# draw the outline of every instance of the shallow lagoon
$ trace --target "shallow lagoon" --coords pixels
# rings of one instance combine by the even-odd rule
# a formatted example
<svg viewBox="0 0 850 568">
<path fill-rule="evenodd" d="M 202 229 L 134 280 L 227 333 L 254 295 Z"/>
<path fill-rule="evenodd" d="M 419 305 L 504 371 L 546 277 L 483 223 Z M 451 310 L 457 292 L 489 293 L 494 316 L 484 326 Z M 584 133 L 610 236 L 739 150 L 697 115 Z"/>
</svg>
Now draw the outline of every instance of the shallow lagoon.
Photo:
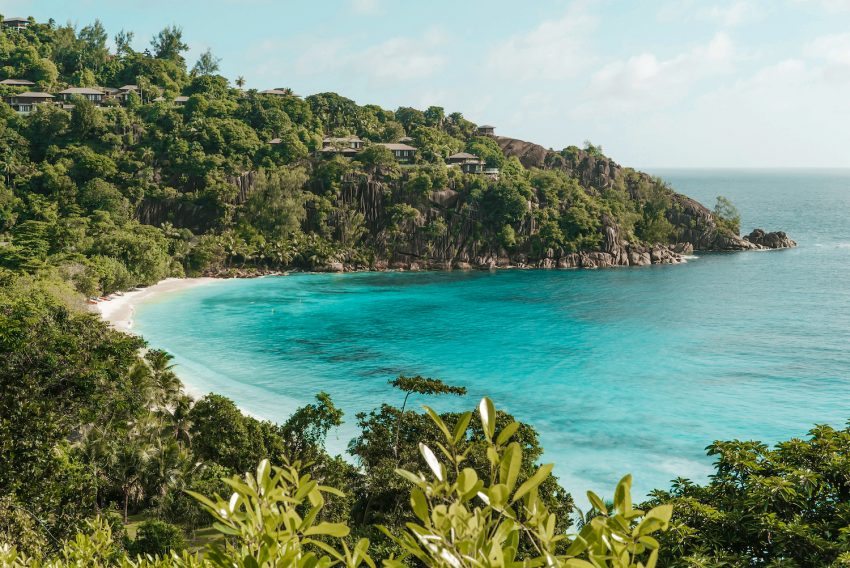
<svg viewBox="0 0 850 568">
<path fill-rule="evenodd" d="M 579 494 L 589 487 L 607 494 L 622 474 L 633 471 L 638 493 L 665 486 L 677 475 L 703 480 L 711 468 L 703 448 L 716 439 L 745 438 L 772 441 L 803 435 L 815 423 L 843 424 L 850 416 L 850 223 L 850 173 L 845 171 L 727 172 L 677 171 L 659 172 L 679 190 L 710 204 L 718 193 L 732 198 L 743 212 L 743 228 L 784 229 L 801 244 L 796 250 L 737 254 L 704 254 L 685 265 L 597 271 L 527 271 L 310 275 L 220 282 L 164 296 L 139 306 L 135 326 L 153 345 L 175 353 L 181 377 L 196 391 L 227 394 L 249 413 L 279 421 L 323 389 L 346 411 L 349 422 L 329 439 L 330 450 L 343 452 L 354 432 L 354 413 L 402 400 L 386 383 L 399 373 L 435 376 L 470 389 L 467 398 L 428 401 L 440 409 L 468 409 L 484 394 L 540 431 L 547 461 L 554 461 L 566 487 Z"/>
</svg>

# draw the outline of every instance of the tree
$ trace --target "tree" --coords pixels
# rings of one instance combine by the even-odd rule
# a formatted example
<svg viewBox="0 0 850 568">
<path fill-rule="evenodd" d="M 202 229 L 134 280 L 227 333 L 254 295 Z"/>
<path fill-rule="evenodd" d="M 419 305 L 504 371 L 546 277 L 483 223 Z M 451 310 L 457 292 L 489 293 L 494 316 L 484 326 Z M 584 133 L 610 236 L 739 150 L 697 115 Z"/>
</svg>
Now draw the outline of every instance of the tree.
<svg viewBox="0 0 850 568">
<path fill-rule="evenodd" d="M 293 169 L 282 168 L 274 170 L 262 170 L 257 173 L 255 180 L 255 188 L 245 205 L 242 217 L 244 223 L 249 223 L 269 239 L 274 240 L 290 238 L 299 228 L 306 215 L 303 189 L 308 178 L 303 169 Z"/>
<path fill-rule="evenodd" d="M 116 53 L 120 56 L 125 57 L 130 55 L 133 53 L 132 44 L 135 34 L 131 31 L 126 31 L 122 29 L 114 36 L 114 41 L 116 49 Z"/>
<path fill-rule="evenodd" d="M 738 210 L 730 200 L 723 196 L 717 196 L 716 203 L 714 209 L 714 215 L 718 225 L 736 235 L 740 234 L 740 214 Z"/>
<path fill-rule="evenodd" d="M 238 76 L 235 82 L 235 83 L 239 89 L 241 89 L 245 86 L 246 82 L 245 78 L 242 75 Z"/>
<path fill-rule="evenodd" d="M 178 552 L 182 550 L 186 544 L 181 528 L 161 520 L 151 519 L 141 523 L 137 530 L 137 535 L 130 547 L 133 554 L 140 555 L 152 555 L 166 556 L 170 551 Z"/>
<path fill-rule="evenodd" d="M 262 438 L 252 435 L 256 429 L 255 420 L 245 417 L 231 400 L 223 396 L 210 394 L 197 401 L 189 414 L 192 425 L 190 430 L 193 441 L 192 449 L 197 456 L 237 471 L 246 471 L 257 458 L 266 454 Z"/>
<path fill-rule="evenodd" d="M 321 391 L 316 397 L 316 403 L 307 405 L 297 409 L 281 428 L 280 433 L 285 445 L 287 455 L 292 461 L 297 460 L 306 463 L 314 462 L 324 450 L 324 443 L 330 428 L 341 426 L 342 422 L 343 412 L 334 405 L 329 395 Z"/>
<path fill-rule="evenodd" d="M 447 394 L 462 396 L 466 394 L 466 388 L 449 385 L 439 379 L 427 378 L 418 375 L 414 377 L 407 377 L 403 375 L 399 375 L 396 379 L 389 381 L 390 385 L 403 391 L 405 395 L 399 415 L 399 422 L 396 428 L 396 434 L 394 446 L 394 455 L 398 454 L 399 437 L 401 420 L 403 419 L 406 406 L 408 399 L 411 394 L 418 394 L 431 396 L 435 396 Z"/>
<path fill-rule="evenodd" d="M 208 49 L 202 53 L 192 70 L 192 76 L 202 76 L 213 75 L 218 72 L 221 59 L 213 55 L 210 49 Z"/>
<path fill-rule="evenodd" d="M 154 55 L 156 58 L 174 61 L 182 63 L 183 59 L 181 54 L 188 49 L 188 45 L 182 41 L 183 35 L 182 28 L 175 26 L 169 26 L 161 30 L 151 41 L 151 45 L 154 50 Z"/>
</svg>

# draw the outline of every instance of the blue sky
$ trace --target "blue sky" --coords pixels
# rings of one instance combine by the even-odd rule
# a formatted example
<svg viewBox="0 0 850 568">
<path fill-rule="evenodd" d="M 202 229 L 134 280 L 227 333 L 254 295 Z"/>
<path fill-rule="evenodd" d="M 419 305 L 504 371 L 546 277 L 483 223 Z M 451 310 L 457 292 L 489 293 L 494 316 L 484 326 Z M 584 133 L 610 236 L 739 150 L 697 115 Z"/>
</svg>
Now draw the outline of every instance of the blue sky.
<svg viewBox="0 0 850 568">
<path fill-rule="evenodd" d="M 221 72 L 232 80 L 242 74 L 255 89 L 290 86 L 301 95 L 334 90 L 361 103 L 376 103 L 385 107 L 441 105 L 449 112 L 458 110 L 474 122 L 496 124 L 498 133 L 558 148 L 591 140 L 622 164 L 646 167 L 850 167 L 850 0 L 620 0 L 448 1 L 330 0 L 322 2 L 295 0 L 145 0 L 39 0 L 14 2 L 0 0 L 0 11 L 7 16 L 28 16 L 84 26 L 99 17 L 111 35 L 123 28 L 136 32 L 136 49 L 146 48 L 151 37 L 165 25 L 180 25 L 191 48 L 187 58 L 191 65 L 207 47 L 221 58 Z"/>
</svg>

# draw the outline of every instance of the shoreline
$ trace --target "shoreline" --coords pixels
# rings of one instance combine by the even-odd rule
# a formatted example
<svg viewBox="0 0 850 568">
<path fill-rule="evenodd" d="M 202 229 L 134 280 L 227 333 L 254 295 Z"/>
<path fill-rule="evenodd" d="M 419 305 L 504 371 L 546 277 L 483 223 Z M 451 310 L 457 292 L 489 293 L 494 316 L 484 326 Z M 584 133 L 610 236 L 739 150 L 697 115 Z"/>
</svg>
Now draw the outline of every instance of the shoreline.
<svg viewBox="0 0 850 568">
<path fill-rule="evenodd" d="M 185 290 L 223 280 L 219 278 L 207 277 L 197 277 L 193 278 L 167 278 L 145 288 L 138 288 L 125 292 L 117 292 L 89 304 L 89 308 L 114 329 L 127 333 L 133 333 L 134 318 L 136 307 L 142 300 L 149 300 L 155 296 Z"/>
</svg>

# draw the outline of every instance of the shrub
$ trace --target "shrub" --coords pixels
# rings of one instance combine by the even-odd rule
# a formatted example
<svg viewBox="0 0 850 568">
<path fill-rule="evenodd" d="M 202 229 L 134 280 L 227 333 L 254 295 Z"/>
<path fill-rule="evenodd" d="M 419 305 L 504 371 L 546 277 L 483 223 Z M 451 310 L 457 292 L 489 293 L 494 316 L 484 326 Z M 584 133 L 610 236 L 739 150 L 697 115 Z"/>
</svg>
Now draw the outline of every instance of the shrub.
<svg viewBox="0 0 850 568">
<path fill-rule="evenodd" d="M 131 543 L 130 552 L 136 555 L 156 555 L 163 556 L 171 551 L 181 551 L 185 546 L 185 541 L 182 529 L 177 526 L 161 520 L 153 519 L 142 522 L 138 528 L 136 539 Z"/>
</svg>

